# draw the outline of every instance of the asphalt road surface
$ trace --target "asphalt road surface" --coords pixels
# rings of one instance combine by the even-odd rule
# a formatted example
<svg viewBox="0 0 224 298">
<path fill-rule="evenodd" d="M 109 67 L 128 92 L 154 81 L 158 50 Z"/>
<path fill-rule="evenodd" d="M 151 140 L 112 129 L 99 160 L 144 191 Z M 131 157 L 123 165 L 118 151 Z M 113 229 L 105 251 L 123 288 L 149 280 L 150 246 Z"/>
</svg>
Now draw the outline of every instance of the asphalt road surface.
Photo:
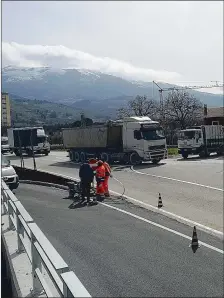
<svg viewBox="0 0 224 298">
<path fill-rule="evenodd" d="M 180 223 L 118 199 L 110 200 L 96 206 L 83 207 L 72 204 L 71 200 L 66 199 L 68 193 L 54 188 L 24 184 L 20 184 L 15 194 L 54 246 L 78 277 L 89 292 L 94 297 L 223 297 L 223 251 L 217 250 L 223 247 L 221 240 L 198 230 L 198 240 L 213 246 L 209 247 L 202 245 L 194 255 L 189 245 L 191 240 L 183 237 L 187 236 L 192 237 L 192 229 Z M 181 233 L 175 235 L 175 231 Z"/>
<path fill-rule="evenodd" d="M 114 167 L 113 174 L 125 187 L 125 195 L 156 207 L 158 203 L 158 195 L 161 193 L 163 204 L 163 210 L 170 212 L 199 223 L 210 228 L 223 232 L 223 158 L 214 156 L 208 159 L 190 158 L 186 161 L 180 158 L 175 160 L 175 158 L 162 161 L 159 165 L 155 166 L 151 164 L 144 164 L 133 169 L 129 167 L 121 166 Z M 36 156 L 37 169 L 48 171 L 76 178 L 78 178 L 78 172 L 79 166 L 69 161 L 67 152 L 59 151 L 51 151 L 50 156 Z M 123 193 L 123 186 L 114 179 L 110 179 L 109 184 L 109 189 L 118 193 Z M 33 168 L 33 162 L 32 158 L 25 158 L 25 167 Z M 9 156 L 13 164 L 20 165 L 20 161 L 18 157 L 14 156 Z"/>
</svg>

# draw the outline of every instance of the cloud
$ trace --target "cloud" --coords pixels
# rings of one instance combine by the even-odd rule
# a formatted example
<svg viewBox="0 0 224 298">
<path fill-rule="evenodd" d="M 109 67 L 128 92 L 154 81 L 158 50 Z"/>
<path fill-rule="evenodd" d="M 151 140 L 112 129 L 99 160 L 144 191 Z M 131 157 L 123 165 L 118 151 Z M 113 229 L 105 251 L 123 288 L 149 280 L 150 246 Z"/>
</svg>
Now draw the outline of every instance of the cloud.
<svg viewBox="0 0 224 298">
<path fill-rule="evenodd" d="M 163 70 L 156 70 L 137 67 L 126 62 L 106 57 L 97 57 L 90 54 L 65 47 L 61 45 L 56 46 L 38 45 L 29 45 L 19 44 L 15 42 L 2 42 L 2 60 L 3 66 L 11 65 L 21 67 L 37 67 L 46 66 L 56 68 L 71 68 L 86 69 L 114 75 L 127 79 L 146 81 L 150 81 L 154 80 L 168 82 L 172 83 L 172 82 L 180 79 L 181 75 L 175 72 Z"/>
</svg>

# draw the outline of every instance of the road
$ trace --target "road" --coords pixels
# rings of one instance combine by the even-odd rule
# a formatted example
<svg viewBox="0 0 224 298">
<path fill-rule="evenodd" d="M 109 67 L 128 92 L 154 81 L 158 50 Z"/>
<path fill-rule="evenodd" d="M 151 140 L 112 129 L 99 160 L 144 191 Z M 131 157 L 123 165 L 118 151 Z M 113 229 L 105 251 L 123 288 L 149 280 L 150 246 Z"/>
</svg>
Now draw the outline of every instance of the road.
<svg viewBox="0 0 224 298">
<path fill-rule="evenodd" d="M 185 239 L 182 235 L 192 236 L 192 228 L 160 215 L 154 213 L 121 200 L 109 200 L 104 203 L 94 206 L 79 208 L 72 208 L 72 201 L 66 199 L 68 192 L 47 187 L 24 184 L 20 184 L 19 188 L 15 191 L 16 195 L 54 246 L 78 277 L 93 297 L 223 297 L 223 254 L 213 249 L 222 249 L 223 245 L 219 239 L 198 230 L 198 239 L 214 247 L 209 248 L 202 245 L 194 255 L 189 245 L 190 239 Z M 171 231 L 178 231 L 180 235 L 175 234 Z M 164 231 L 163 226 L 170 229 Z M 155 226 L 156 222 L 162 226 Z M 132 214 L 140 217 L 134 218 Z M 124 215 L 125 211 L 130 213 Z"/>
<path fill-rule="evenodd" d="M 213 229 L 223 232 L 223 158 L 213 157 L 212 158 L 201 160 L 198 158 L 192 158 L 186 161 L 175 159 L 169 159 L 156 166 L 149 164 L 145 164 L 133 168 L 121 166 L 115 167 L 113 171 L 114 177 L 120 181 L 125 187 L 125 195 L 138 200 L 146 204 L 157 207 L 158 201 L 158 195 L 161 194 L 162 200 L 164 205 L 163 209 Z M 37 169 L 44 170 L 76 178 L 78 178 L 78 170 L 79 166 L 70 162 L 66 152 L 52 151 L 49 156 L 40 156 L 36 157 Z M 122 185 L 113 179 L 110 179 L 110 189 L 118 193 L 122 193 L 123 189 Z M 25 158 L 25 167 L 33 168 L 33 163 L 32 158 Z M 18 157 L 11 156 L 12 164 L 19 165 L 20 161 Z"/>
</svg>

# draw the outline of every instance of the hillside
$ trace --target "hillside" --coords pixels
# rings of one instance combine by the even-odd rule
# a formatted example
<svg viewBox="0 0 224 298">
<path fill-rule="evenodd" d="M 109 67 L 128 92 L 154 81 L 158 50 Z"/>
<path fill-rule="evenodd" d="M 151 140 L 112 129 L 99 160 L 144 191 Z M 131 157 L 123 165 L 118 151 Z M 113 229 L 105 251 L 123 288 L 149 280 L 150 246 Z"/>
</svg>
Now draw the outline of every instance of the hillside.
<svg viewBox="0 0 224 298">
<path fill-rule="evenodd" d="M 80 118 L 80 112 L 67 106 L 62 104 L 58 104 L 45 101 L 24 99 L 17 96 L 14 96 L 10 94 L 11 112 L 12 121 L 13 125 L 20 126 L 24 126 L 28 124 L 33 125 L 53 124 L 62 123 L 66 123 L 74 122 L 78 118 Z"/>
<path fill-rule="evenodd" d="M 153 82 L 147 82 L 128 81 L 118 77 L 97 72 L 77 69 L 53 69 L 48 67 L 42 68 L 20 68 L 8 66 L 2 69 L 2 90 L 11 94 L 13 114 L 15 121 L 24 121 L 30 118 L 35 118 L 39 121 L 48 121 L 52 123 L 68 120 L 69 121 L 75 117 L 79 117 L 81 111 L 85 111 L 86 117 L 99 118 L 115 117 L 117 108 L 125 105 L 128 100 L 138 95 L 145 95 L 159 99 L 159 92 L 155 87 L 153 91 Z M 210 106 L 223 106 L 223 96 L 195 91 L 189 91 L 204 103 Z M 163 88 L 171 85 L 164 84 L 160 84 Z M 37 100 L 32 102 L 35 98 Z"/>
</svg>

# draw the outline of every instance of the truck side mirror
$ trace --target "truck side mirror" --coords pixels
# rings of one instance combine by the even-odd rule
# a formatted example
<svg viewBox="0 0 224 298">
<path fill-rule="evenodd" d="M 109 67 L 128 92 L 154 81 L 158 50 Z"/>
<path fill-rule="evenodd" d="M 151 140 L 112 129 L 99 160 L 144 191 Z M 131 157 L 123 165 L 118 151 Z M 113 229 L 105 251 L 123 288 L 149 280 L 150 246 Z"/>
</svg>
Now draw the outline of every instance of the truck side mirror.
<svg viewBox="0 0 224 298">
<path fill-rule="evenodd" d="M 134 132 L 134 138 L 138 140 L 141 140 L 141 132 L 136 130 Z"/>
</svg>

